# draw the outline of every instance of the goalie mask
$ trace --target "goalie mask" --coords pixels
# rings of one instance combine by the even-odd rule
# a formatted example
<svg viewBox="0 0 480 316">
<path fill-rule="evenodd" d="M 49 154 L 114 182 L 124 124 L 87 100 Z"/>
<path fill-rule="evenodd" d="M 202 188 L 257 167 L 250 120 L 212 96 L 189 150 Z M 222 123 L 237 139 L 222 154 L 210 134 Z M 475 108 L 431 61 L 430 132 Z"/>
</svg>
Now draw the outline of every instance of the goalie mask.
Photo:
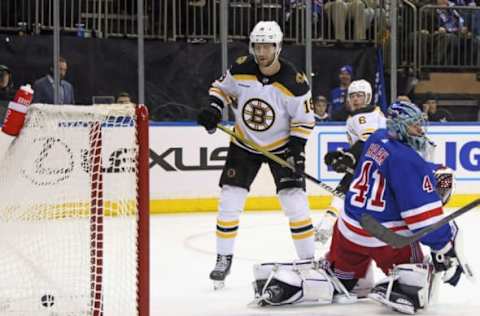
<svg viewBox="0 0 480 316">
<path fill-rule="evenodd" d="M 250 38 L 249 49 L 250 54 L 254 56 L 255 61 L 258 63 L 254 48 L 254 44 L 259 43 L 263 43 L 267 44 L 269 43 L 274 44 L 275 48 L 275 54 L 274 58 L 272 62 L 269 66 L 275 62 L 278 58 L 281 51 L 281 47 L 283 39 L 283 34 L 280 27 L 277 22 L 273 21 L 259 21 L 255 26 L 250 34 Z"/>
<path fill-rule="evenodd" d="M 406 101 L 397 101 L 390 106 L 388 110 L 387 121 L 386 125 L 389 133 L 400 141 L 408 145 L 418 152 L 423 155 L 426 149 L 428 140 L 425 135 L 426 126 L 427 124 L 424 113 L 414 104 Z M 418 135 L 414 135 L 409 131 L 411 127 L 415 127 L 421 131 Z"/>
<path fill-rule="evenodd" d="M 372 89 L 370 84 L 368 81 L 361 79 L 363 80 L 358 80 L 354 81 L 350 84 L 348 88 L 347 97 L 350 103 L 350 95 L 354 93 L 363 93 L 365 97 L 365 102 L 364 106 L 369 105 L 371 101 L 372 97 Z"/>
<path fill-rule="evenodd" d="M 451 197 L 454 191 L 455 185 L 453 174 L 453 170 L 447 167 L 443 167 L 436 170 L 434 174 L 437 181 L 436 190 L 442 201 L 443 205 L 447 204 Z"/>
</svg>

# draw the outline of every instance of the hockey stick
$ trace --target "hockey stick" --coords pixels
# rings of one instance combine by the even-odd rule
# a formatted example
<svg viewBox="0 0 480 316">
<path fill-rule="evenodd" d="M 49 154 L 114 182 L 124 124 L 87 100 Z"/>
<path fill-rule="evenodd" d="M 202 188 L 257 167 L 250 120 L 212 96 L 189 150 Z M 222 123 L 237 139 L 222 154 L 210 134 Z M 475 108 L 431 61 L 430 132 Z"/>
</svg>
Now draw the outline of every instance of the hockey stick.
<svg viewBox="0 0 480 316">
<path fill-rule="evenodd" d="M 435 223 L 422 229 L 410 236 L 404 236 L 396 233 L 390 230 L 377 221 L 374 217 L 369 214 L 363 214 L 360 220 L 360 225 L 373 236 L 395 248 L 401 248 L 417 241 L 429 233 L 439 228 L 459 216 L 480 205 L 480 198 L 473 201 Z"/>
<path fill-rule="evenodd" d="M 217 127 L 222 131 L 254 149 L 273 161 L 284 167 L 286 167 L 299 174 L 303 176 L 307 179 L 317 184 L 325 190 L 334 195 L 343 199 L 344 199 L 344 194 L 337 191 L 333 188 L 314 177 L 301 170 L 296 170 L 295 167 L 283 159 L 261 147 L 254 142 L 248 139 L 242 137 L 236 134 L 228 128 L 222 125 L 218 124 Z"/>
</svg>

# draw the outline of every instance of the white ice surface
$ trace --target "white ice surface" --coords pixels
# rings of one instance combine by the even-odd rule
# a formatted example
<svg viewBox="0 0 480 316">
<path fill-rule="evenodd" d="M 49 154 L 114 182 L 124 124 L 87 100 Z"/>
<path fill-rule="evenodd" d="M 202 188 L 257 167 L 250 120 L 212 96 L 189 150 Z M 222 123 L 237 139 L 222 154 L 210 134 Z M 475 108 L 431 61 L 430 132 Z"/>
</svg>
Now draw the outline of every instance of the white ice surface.
<svg viewBox="0 0 480 316">
<path fill-rule="evenodd" d="M 215 232 L 216 214 L 168 215 L 152 216 L 151 224 L 151 316 L 244 316 L 251 315 L 274 316 L 292 315 L 303 316 L 334 316 L 401 315 L 367 299 L 351 305 L 296 306 L 260 308 L 250 308 L 246 305 L 253 299 L 252 280 L 252 267 L 254 263 L 273 261 L 289 261 L 295 258 L 295 253 L 290 236 L 287 218 L 280 212 L 247 212 L 241 216 L 239 232 L 236 242 L 234 262 L 224 290 L 214 291 L 208 276 L 215 263 Z M 446 285 L 441 285 L 438 303 L 419 313 L 419 315 L 448 315 L 475 316 L 480 315 L 480 283 L 474 284 L 463 278 L 456 288 Z M 479 248 L 480 212 L 478 209 L 462 216 L 458 222 L 464 233 L 465 253 L 471 265 L 476 271 L 480 271 L 480 253 Z M 317 257 L 322 255 L 327 249 L 318 245 Z M 321 216 L 321 212 L 313 212 L 314 222 Z M 382 273 L 378 271 L 377 280 L 383 277 Z"/>
</svg>

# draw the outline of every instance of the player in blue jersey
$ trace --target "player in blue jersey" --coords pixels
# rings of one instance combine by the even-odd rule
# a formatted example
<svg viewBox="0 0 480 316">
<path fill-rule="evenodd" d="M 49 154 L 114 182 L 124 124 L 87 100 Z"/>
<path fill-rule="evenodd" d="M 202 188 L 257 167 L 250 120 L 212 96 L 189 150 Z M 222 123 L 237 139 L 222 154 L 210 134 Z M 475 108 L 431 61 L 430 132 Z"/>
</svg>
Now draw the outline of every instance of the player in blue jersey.
<svg viewBox="0 0 480 316">
<path fill-rule="evenodd" d="M 372 260 L 390 277 L 376 286 L 368 296 L 401 312 L 412 314 L 418 309 L 424 308 L 428 303 L 432 266 L 425 263 L 419 242 L 400 249 L 394 249 L 367 233 L 359 224 L 360 215 L 368 212 L 384 225 L 398 233 L 405 234 L 415 232 L 440 220 L 443 216 L 442 199 L 436 191 L 437 182 L 432 169 L 432 164 L 423 159 L 421 153 L 426 149 L 427 143 L 424 127 L 425 121 L 422 113 L 416 105 L 406 102 L 395 102 L 388 110 L 387 129 L 380 129 L 369 137 L 364 146 L 362 156 L 356 167 L 354 177 L 346 196 L 345 207 L 336 224 L 329 253 L 327 258 L 336 275 L 348 289 L 352 288 L 358 279 L 364 276 Z M 444 226 L 421 239 L 421 243 L 431 248 L 434 267 L 436 271 L 445 270 L 444 281 L 454 286 L 457 284 L 463 271 L 457 255 L 461 246 L 455 243 L 457 231 L 456 224 Z"/>
<path fill-rule="evenodd" d="M 465 265 L 462 255 L 458 229 L 455 224 L 446 225 L 424 237 L 420 242 L 432 248 L 432 262 L 424 259 L 419 242 L 397 250 L 368 234 L 358 223 L 362 213 L 369 213 L 386 226 L 398 233 L 409 234 L 437 222 L 443 215 L 443 205 L 448 199 L 451 189 L 439 188 L 432 164 L 424 159 L 421 154 L 426 149 L 427 143 L 424 127 L 425 121 L 422 113 L 416 105 L 408 102 L 396 102 L 389 109 L 386 129 L 379 129 L 366 140 L 350 186 L 346 196 L 344 208 L 336 222 L 329 252 L 321 264 L 304 262 L 296 263 L 267 263 L 254 266 L 256 301 L 259 305 L 278 305 L 305 302 L 327 303 L 336 302 L 354 302 L 355 296 L 352 291 L 356 285 L 365 279 L 370 264 L 374 261 L 388 277 L 373 288 L 367 296 L 402 313 L 412 314 L 428 305 L 431 294 L 432 279 L 442 274 L 442 280 L 454 286 L 458 283 Z M 444 174 L 439 177 L 443 181 Z"/>
</svg>

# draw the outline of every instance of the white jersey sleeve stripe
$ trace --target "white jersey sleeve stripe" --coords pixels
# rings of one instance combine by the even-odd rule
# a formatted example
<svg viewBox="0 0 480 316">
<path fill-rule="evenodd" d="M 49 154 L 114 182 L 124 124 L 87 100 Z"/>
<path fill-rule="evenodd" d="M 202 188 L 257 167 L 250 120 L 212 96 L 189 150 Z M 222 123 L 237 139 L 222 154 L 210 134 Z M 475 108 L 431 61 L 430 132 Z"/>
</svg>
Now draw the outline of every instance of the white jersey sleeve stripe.
<svg viewBox="0 0 480 316">
<path fill-rule="evenodd" d="M 395 231 L 400 230 L 407 229 L 407 226 L 405 221 L 401 220 L 399 221 L 394 221 L 384 222 L 381 224 L 385 226 L 385 227 L 393 229 Z M 352 226 L 359 229 L 363 229 L 360 223 L 354 219 L 350 217 L 343 211 L 340 213 L 340 217 L 346 222 Z"/>
<path fill-rule="evenodd" d="M 413 223 L 409 223 L 408 226 L 411 230 L 415 230 L 420 229 L 427 226 L 431 225 L 437 222 L 443 218 L 443 214 L 441 214 L 428 218 L 428 219 Z"/>
<path fill-rule="evenodd" d="M 434 209 L 443 207 L 441 201 L 436 201 L 434 202 L 428 203 L 416 208 L 408 210 L 402 212 L 402 217 L 405 218 L 420 214 L 431 210 Z"/>
<path fill-rule="evenodd" d="M 360 234 L 355 231 L 352 226 L 349 227 L 347 223 L 341 217 L 337 222 L 338 228 L 344 237 L 353 243 L 366 247 L 382 247 L 387 245 L 376 238 L 371 236 L 367 236 Z M 411 232 L 407 229 L 401 229 L 394 231 L 397 233 L 406 236 L 411 235 Z"/>
</svg>

